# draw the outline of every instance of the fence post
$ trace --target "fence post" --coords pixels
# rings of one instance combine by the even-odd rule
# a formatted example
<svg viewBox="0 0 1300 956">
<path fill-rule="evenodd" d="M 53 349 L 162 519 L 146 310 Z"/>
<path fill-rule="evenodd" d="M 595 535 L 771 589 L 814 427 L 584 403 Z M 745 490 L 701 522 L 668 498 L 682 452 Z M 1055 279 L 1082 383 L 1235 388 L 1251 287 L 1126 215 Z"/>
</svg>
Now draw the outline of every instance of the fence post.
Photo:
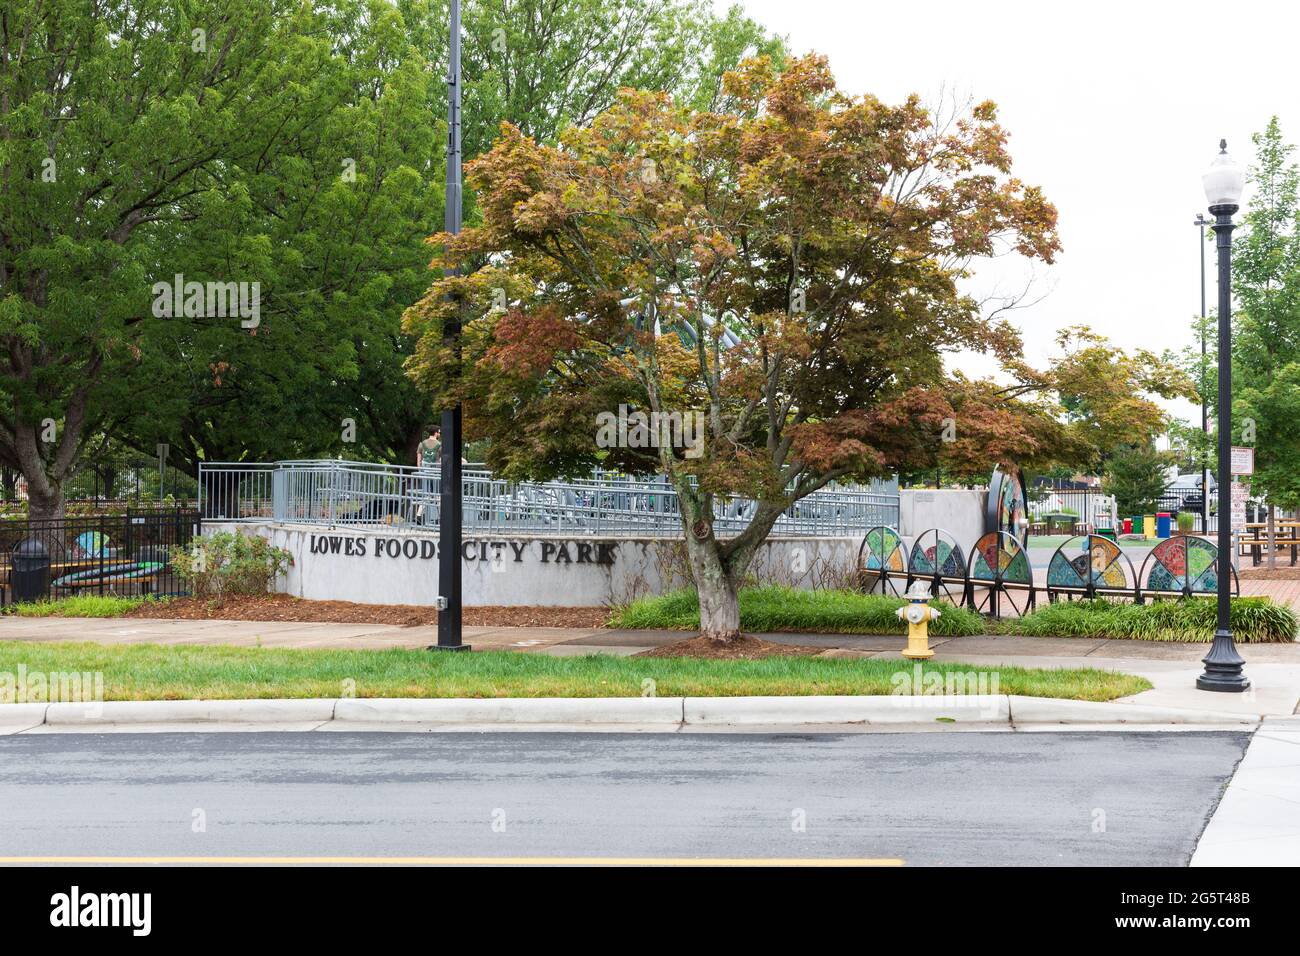
<svg viewBox="0 0 1300 956">
<path fill-rule="evenodd" d="M 283 521 L 288 518 L 288 472 L 277 467 L 271 474 L 272 515 L 274 520 Z"/>
<path fill-rule="evenodd" d="M 99 534 L 97 551 L 99 564 L 98 569 L 97 591 L 99 596 L 104 596 L 105 576 L 104 562 L 107 538 L 107 533 L 105 525 L 105 516 L 101 515 L 98 518 Z"/>
</svg>

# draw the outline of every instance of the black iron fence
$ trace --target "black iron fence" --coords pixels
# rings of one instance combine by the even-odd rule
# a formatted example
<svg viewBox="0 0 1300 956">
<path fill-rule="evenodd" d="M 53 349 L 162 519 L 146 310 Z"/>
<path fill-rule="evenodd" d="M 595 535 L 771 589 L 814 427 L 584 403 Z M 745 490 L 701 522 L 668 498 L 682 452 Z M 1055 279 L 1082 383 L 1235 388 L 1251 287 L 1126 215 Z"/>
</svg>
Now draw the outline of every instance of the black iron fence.
<svg viewBox="0 0 1300 956">
<path fill-rule="evenodd" d="M 1114 519 L 1114 499 L 1095 488 L 1067 488 L 1044 486 L 1034 486 L 1029 490 L 1028 505 L 1031 532 L 1047 534 L 1060 533 L 1070 534 L 1112 527 Z"/>
<path fill-rule="evenodd" d="M 1190 533 L 1200 534 L 1205 532 L 1203 509 L 1203 502 L 1199 491 L 1191 492 L 1170 488 L 1155 503 L 1154 512 L 1170 514 L 1175 528 L 1179 527 L 1178 520 L 1180 515 L 1191 515 L 1190 525 L 1183 528 Z M 1211 514 L 1216 513 L 1217 503 L 1212 496 L 1211 505 Z M 1134 517 L 1125 515 L 1120 517 Z"/>
<path fill-rule="evenodd" d="M 66 518 L 46 521 L 0 520 L 0 604 L 61 598 L 74 595 L 165 596 L 187 594 L 189 589 L 172 567 L 170 550 L 174 545 L 187 546 L 200 532 L 200 518 L 196 509 L 151 510 L 121 514 Z"/>
<path fill-rule="evenodd" d="M 1041 485 L 1030 488 L 1028 508 L 1031 522 L 1031 531 L 1044 534 L 1085 532 L 1101 528 L 1122 527 L 1126 518 L 1143 517 L 1123 510 L 1114 498 L 1095 488 L 1056 487 Z M 1170 514 L 1171 528 L 1179 530 L 1178 515 L 1184 514 L 1182 529 L 1188 533 L 1200 534 L 1205 532 L 1200 491 L 1170 486 L 1144 514 Z M 1211 495 L 1211 516 L 1215 513 L 1216 499 Z M 1134 530 L 1141 534 L 1142 524 L 1140 519 Z"/>
</svg>

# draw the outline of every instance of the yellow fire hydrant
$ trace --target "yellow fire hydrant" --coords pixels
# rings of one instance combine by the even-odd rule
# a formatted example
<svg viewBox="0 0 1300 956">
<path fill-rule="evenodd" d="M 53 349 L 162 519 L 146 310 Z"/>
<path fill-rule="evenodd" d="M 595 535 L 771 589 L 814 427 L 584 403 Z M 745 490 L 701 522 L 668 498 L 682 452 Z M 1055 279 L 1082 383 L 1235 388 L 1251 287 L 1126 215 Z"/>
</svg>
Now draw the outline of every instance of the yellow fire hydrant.
<svg viewBox="0 0 1300 956">
<path fill-rule="evenodd" d="M 927 606 L 931 596 L 929 587 L 924 581 L 915 581 L 906 596 L 911 603 L 897 610 L 897 615 L 908 623 L 908 641 L 906 649 L 902 651 L 902 656 L 909 659 L 926 659 L 934 656 L 934 652 L 928 647 L 928 624 L 930 620 L 936 619 L 942 615 L 938 610 Z"/>
</svg>

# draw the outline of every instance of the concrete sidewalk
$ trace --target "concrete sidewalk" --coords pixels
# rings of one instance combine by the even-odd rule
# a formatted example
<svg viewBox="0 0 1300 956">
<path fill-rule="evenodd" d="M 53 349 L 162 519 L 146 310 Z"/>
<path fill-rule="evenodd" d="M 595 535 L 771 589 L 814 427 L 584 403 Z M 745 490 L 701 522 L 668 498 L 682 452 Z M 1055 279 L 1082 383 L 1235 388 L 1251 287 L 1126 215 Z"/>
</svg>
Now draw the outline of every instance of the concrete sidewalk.
<svg viewBox="0 0 1300 956">
<path fill-rule="evenodd" d="M 1078 668 L 1085 667 L 1115 670 L 1145 676 L 1155 688 L 1124 700 L 1136 704 L 1268 716 L 1289 716 L 1300 712 L 1300 643 L 1240 646 L 1253 686 L 1248 693 L 1236 695 L 1197 691 L 1194 683 L 1209 645 L 1078 638 L 1038 638 L 1013 636 L 933 637 L 934 661 L 966 663 L 976 667 Z M 0 640 L 219 645 L 331 649 L 421 648 L 436 642 L 436 628 L 383 625 L 280 622 L 38 618 L 0 617 Z M 465 640 L 477 650 L 513 650 L 564 656 L 598 653 L 628 655 L 683 639 L 687 632 L 535 627 L 465 627 Z M 762 637 L 777 642 L 825 647 L 827 655 L 897 659 L 906 640 L 900 636 L 774 633 Z"/>
<path fill-rule="evenodd" d="M 1214 866 L 1295 866 L 1300 859 L 1300 718 L 1267 719 L 1255 734 L 1210 822 L 1203 833 L 1190 863 L 1193 867 Z"/>
</svg>

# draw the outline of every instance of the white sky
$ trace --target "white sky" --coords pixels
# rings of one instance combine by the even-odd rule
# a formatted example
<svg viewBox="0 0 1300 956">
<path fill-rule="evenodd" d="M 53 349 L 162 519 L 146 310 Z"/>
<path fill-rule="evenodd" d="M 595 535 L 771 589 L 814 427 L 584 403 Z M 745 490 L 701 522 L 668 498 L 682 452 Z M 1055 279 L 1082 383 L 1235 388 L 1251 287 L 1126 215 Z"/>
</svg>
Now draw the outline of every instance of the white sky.
<svg viewBox="0 0 1300 956">
<path fill-rule="evenodd" d="M 792 53 L 814 50 L 827 55 L 840 87 L 848 93 L 871 92 L 890 103 L 914 91 L 932 103 L 942 88 L 995 102 L 1008 132 L 1015 176 L 1041 187 L 1058 209 L 1063 252 L 1052 267 L 1038 267 L 1034 298 L 1049 293 L 1037 305 L 1012 313 L 1032 361 L 1045 363 L 1058 327 L 1086 322 L 1124 348 L 1175 349 L 1191 342 L 1189 322 L 1200 309 L 1199 258 L 1194 217 L 1206 207 L 1200 179 L 1222 136 L 1243 165 L 1254 158 L 1250 136 L 1277 114 L 1287 140 L 1300 143 L 1300 83 L 1296 78 L 1300 7 L 1289 0 L 1237 0 L 1231 3 L 1097 0 L 1077 5 L 1043 0 L 934 0 L 911 4 L 855 0 L 739 0 L 752 17 L 789 40 Z M 984 267 L 973 291 L 1015 292 L 1027 274 L 1023 264 L 1002 260 Z M 1212 247 L 1207 252 L 1207 295 L 1212 309 L 1216 294 Z M 1170 408 L 1187 419 L 1199 419 L 1199 410 L 1183 401 Z"/>
</svg>

